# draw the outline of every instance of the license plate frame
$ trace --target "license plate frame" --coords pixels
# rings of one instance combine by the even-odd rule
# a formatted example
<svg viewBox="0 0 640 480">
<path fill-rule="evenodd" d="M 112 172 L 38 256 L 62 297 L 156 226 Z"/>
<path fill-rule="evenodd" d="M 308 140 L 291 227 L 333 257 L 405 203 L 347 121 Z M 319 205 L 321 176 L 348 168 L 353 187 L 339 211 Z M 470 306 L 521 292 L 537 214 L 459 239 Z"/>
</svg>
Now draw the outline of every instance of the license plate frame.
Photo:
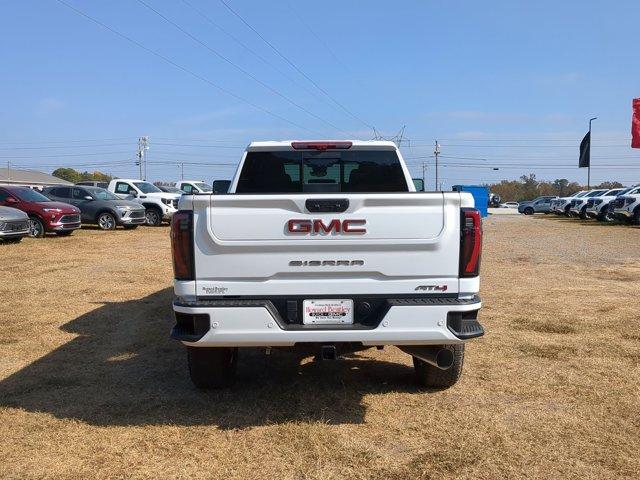
<svg viewBox="0 0 640 480">
<path fill-rule="evenodd" d="M 354 323 L 354 303 L 352 299 L 305 299 L 303 302 L 303 324 L 308 325 L 349 325 Z"/>
</svg>

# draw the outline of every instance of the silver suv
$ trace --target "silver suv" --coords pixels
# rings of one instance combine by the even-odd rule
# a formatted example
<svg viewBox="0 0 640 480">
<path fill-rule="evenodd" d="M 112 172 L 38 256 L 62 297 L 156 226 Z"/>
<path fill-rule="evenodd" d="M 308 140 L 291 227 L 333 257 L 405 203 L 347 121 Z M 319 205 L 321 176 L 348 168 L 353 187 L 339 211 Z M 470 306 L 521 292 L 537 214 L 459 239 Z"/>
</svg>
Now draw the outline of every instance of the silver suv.
<svg viewBox="0 0 640 480">
<path fill-rule="evenodd" d="M 0 206 L 0 239 L 6 243 L 17 243 L 21 241 L 24 236 L 28 235 L 30 222 L 28 215 L 24 212 L 15 208 Z"/>
<path fill-rule="evenodd" d="M 551 213 L 551 202 L 558 197 L 554 196 L 541 196 L 531 201 L 525 202 L 520 202 L 518 206 L 518 212 L 527 215 L 532 215 L 535 213 Z"/>
</svg>

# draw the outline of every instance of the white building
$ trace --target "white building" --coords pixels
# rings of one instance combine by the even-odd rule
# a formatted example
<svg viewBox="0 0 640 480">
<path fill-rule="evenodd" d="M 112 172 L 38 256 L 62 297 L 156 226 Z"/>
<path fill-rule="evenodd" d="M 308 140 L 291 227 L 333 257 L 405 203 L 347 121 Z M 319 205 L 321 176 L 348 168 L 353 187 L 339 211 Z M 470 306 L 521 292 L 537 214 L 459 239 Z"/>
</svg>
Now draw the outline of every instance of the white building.
<svg viewBox="0 0 640 480">
<path fill-rule="evenodd" d="M 0 168 L 0 185 L 12 185 L 27 186 L 33 188 L 41 188 L 46 186 L 59 185 L 72 185 L 72 183 L 49 174 L 33 170 L 27 170 L 11 168 Z"/>
</svg>

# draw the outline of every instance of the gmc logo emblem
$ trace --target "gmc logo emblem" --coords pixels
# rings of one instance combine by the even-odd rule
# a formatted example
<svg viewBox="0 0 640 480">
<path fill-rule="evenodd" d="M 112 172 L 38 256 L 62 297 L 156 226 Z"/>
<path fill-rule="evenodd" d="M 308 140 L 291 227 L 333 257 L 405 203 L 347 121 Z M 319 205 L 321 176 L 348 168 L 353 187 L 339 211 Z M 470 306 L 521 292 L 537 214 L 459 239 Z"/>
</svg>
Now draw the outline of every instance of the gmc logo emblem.
<svg viewBox="0 0 640 480">
<path fill-rule="evenodd" d="M 320 219 L 309 220 L 305 219 L 292 219 L 287 222 L 287 229 L 289 233 L 302 234 L 362 234 L 366 233 L 366 228 L 360 227 L 366 224 L 366 220 L 362 219 L 351 219 L 341 220 L 337 219 L 331 220 L 326 223 Z"/>
</svg>

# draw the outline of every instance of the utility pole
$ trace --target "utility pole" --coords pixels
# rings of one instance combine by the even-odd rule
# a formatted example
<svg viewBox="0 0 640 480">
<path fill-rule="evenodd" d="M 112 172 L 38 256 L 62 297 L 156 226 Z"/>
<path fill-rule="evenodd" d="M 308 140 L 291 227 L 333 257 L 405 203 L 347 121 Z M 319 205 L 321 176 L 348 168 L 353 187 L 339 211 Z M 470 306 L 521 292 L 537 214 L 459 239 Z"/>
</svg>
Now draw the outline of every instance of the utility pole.
<svg viewBox="0 0 640 480">
<path fill-rule="evenodd" d="M 181 171 L 181 180 L 184 180 L 184 162 L 182 162 L 180 163 Z"/>
<path fill-rule="evenodd" d="M 423 161 L 422 164 L 422 175 L 423 187 L 423 191 L 425 191 L 426 181 L 426 162 Z"/>
<path fill-rule="evenodd" d="M 440 146 L 438 141 L 436 139 L 435 144 L 435 148 L 434 152 L 435 160 L 435 187 L 436 191 L 439 191 L 438 174 L 438 164 L 440 152 Z"/>
<path fill-rule="evenodd" d="M 7 160 L 7 175 L 9 182 L 11 179 L 11 165 L 10 160 Z"/>
<path fill-rule="evenodd" d="M 149 149 L 148 144 L 149 136 L 141 136 L 138 141 L 138 150 L 137 155 L 138 159 L 139 171 L 140 180 L 146 180 L 147 175 L 146 158 L 146 151 Z M 144 177 L 143 174 L 143 165 L 144 167 Z"/>
</svg>

